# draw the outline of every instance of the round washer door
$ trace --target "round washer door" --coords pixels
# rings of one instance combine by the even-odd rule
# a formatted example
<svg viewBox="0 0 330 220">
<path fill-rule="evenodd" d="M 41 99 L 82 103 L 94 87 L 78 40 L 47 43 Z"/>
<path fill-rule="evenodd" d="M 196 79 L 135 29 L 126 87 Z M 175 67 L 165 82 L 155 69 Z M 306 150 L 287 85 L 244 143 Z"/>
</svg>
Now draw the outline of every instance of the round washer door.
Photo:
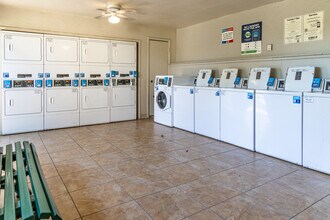
<svg viewBox="0 0 330 220">
<path fill-rule="evenodd" d="M 159 109 L 164 110 L 168 109 L 170 105 L 170 101 L 166 93 L 162 91 L 160 91 L 157 95 L 156 100 L 157 106 L 158 104 Z"/>
</svg>

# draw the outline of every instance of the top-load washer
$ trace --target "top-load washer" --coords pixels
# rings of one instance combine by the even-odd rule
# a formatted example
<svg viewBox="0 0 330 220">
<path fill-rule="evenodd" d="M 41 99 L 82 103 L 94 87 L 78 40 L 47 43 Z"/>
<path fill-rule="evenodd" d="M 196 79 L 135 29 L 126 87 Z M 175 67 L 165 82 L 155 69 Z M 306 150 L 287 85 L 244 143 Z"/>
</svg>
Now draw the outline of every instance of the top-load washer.
<svg viewBox="0 0 330 220">
<path fill-rule="evenodd" d="M 46 70 L 50 72 L 45 73 L 45 80 L 44 101 L 45 105 L 44 112 L 44 129 L 54 129 L 59 128 L 79 126 L 79 76 L 77 75 L 75 76 L 76 67 L 72 66 L 66 66 L 60 65 L 58 66 L 49 66 Z"/>
<path fill-rule="evenodd" d="M 1 78 L 2 88 L 1 86 L 2 94 L 1 106 L 2 110 L 2 119 L 1 134 L 9 134 L 34 131 L 43 130 L 43 35 L 39 34 L 29 34 L 17 32 L 10 32 L 4 31 L 1 33 L 2 55 L 2 73 Z"/>
<path fill-rule="evenodd" d="M 194 96 L 195 91 L 195 87 L 192 83 L 191 85 L 187 85 L 183 86 L 175 85 L 173 90 L 174 98 L 173 109 L 174 107 L 174 127 L 176 127 L 188 131 L 195 133 L 195 94 Z M 206 84 L 207 85 L 213 83 L 212 70 L 210 69 L 204 69 L 200 70 L 197 78 L 196 85 L 202 86 Z"/>
<path fill-rule="evenodd" d="M 220 84 L 221 94 L 220 98 L 221 102 L 220 118 L 221 130 L 221 141 L 229 143 L 249 150 L 254 151 L 254 143 L 255 139 L 254 136 L 255 128 L 254 130 L 255 108 L 255 89 L 267 89 L 267 82 L 270 76 L 271 68 L 269 67 L 262 67 L 258 68 L 252 68 L 248 80 L 244 80 L 237 76 L 237 71 L 231 73 L 231 77 L 236 77 L 233 82 L 233 78 L 226 83 Z M 223 78 L 228 76 L 222 74 Z"/>
<path fill-rule="evenodd" d="M 303 106 L 303 166 L 320 171 L 325 173 L 330 174 L 330 162 L 329 158 L 330 152 L 330 139 L 329 132 L 330 116 L 329 112 L 330 108 L 330 80 L 325 78 L 324 83 L 324 88 L 323 92 L 308 92 L 304 93 Z M 317 87 L 322 88 L 320 79 L 315 78 L 314 80 L 313 87 Z"/>
<path fill-rule="evenodd" d="M 303 96 L 303 92 L 307 92 L 311 91 L 311 87 L 313 80 L 315 71 L 315 67 L 292 67 L 288 68 L 286 77 L 284 91 L 266 91 L 256 90 L 256 151 L 268 155 L 301 165 L 302 163 L 302 126 L 303 110 L 302 106 Z"/>
<path fill-rule="evenodd" d="M 174 123 L 173 116 L 173 110 L 174 110 L 173 106 L 174 102 L 173 95 L 173 85 L 192 85 L 194 81 L 194 77 L 190 76 L 176 76 L 160 75 L 155 77 L 154 102 L 154 122 L 168 126 L 172 128 Z"/>
</svg>

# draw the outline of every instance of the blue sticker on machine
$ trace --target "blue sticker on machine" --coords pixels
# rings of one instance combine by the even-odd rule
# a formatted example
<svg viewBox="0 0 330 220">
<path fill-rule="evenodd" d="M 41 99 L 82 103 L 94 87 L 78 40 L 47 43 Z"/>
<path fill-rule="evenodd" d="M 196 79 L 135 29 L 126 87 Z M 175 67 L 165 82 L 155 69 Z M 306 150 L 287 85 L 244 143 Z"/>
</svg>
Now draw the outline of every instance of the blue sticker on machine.
<svg viewBox="0 0 330 220">
<path fill-rule="evenodd" d="M 44 76 L 44 74 L 42 73 L 38 73 L 38 78 L 43 78 Z"/>
<path fill-rule="evenodd" d="M 218 90 L 215 95 L 216 96 L 220 96 L 220 91 Z"/>
<path fill-rule="evenodd" d="M 293 103 L 296 104 L 300 104 L 301 102 L 301 97 L 299 96 L 293 96 Z"/>
<path fill-rule="evenodd" d="M 190 89 L 190 94 L 194 94 L 194 89 Z"/>
<path fill-rule="evenodd" d="M 110 83 L 108 79 L 105 79 L 104 81 L 104 85 L 107 86 L 109 86 Z"/>
<path fill-rule="evenodd" d="M 254 96 L 253 93 L 248 93 L 247 95 L 247 99 L 253 99 Z"/>
<path fill-rule="evenodd" d="M 35 80 L 35 85 L 37 88 L 41 88 L 42 86 L 42 80 Z"/>
<path fill-rule="evenodd" d="M 82 87 L 86 87 L 87 85 L 87 80 L 81 80 L 81 85 Z"/>
<path fill-rule="evenodd" d="M 46 87 L 52 87 L 52 80 L 46 80 Z"/>
<path fill-rule="evenodd" d="M 3 84 L 4 88 L 11 88 L 12 86 L 12 81 L 10 80 L 4 80 L 4 86 Z"/>
<path fill-rule="evenodd" d="M 3 72 L 3 78 L 9 78 L 9 72 Z"/>
<path fill-rule="evenodd" d="M 50 78 L 50 73 L 45 73 L 45 78 Z M 79 72 L 78 75 L 77 77 L 79 77 Z"/>
</svg>

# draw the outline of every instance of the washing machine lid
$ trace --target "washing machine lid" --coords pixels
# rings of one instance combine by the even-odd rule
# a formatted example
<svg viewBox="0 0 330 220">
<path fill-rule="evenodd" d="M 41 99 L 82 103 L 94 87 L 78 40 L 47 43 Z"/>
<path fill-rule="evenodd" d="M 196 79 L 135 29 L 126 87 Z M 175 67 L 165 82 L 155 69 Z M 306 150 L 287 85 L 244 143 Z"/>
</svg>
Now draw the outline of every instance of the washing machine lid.
<svg viewBox="0 0 330 220">
<path fill-rule="evenodd" d="M 164 111 L 170 108 L 171 108 L 171 97 L 166 91 L 160 90 L 157 94 L 155 100 L 155 104 L 158 108 L 159 109 Z"/>
</svg>

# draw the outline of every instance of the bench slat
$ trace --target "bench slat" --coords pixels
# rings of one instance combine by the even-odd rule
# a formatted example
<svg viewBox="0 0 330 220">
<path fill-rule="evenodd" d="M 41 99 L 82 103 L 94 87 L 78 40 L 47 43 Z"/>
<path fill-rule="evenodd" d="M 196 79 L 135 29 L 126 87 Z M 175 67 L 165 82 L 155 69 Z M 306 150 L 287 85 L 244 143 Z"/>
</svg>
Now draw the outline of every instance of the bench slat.
<svg viewBox="0 0 330 220">
<path fill-rule="evenodd" d="M 60 220 L 62 219 L 58 211 L 54 201 L 49 190 L 43 173 L 36 151 L 36 149 L 33 143 L 30 144 L 32 151 L 33 155 L 37 166 L 40 178 L 40 179 L 42 182 L 48 201 L 48 203 L 51 209 L 52 215 L 52 219 L 55 220 Z"/>
<path fill-rule="evenodd" d="M 34 194 L 37 212 L 38 218 L 47 218 L 51 217 L 51 212 L 50 207 L 49 207 L 47 198 L 44 191 L 43 185 L 41 182 L 36 164 L 34 158 L 31 147 L 28 142 L 23 142 L 23 144 L 25 152 L 25 156 L 29 173 L 30 178 L 33 192 Z"/>
<path fill-rule="evenodd" d="M 5 190 L 4 197 L 6 201 L 5 200 L 4 207 L 4 219 L 16 219 L 15 200 L 14 182 L 13 175 L 13 164 L 12 145 L 10 144 L 6 146 L 5 165 Z"/>
<path fill-rule="evenodd" d="M 20 202 L 21 215 L 22 219 L 27 220 L 34 219 L 34 214 L 30 198 L 30 195 L 26 177 L 26 171 L 23 158 L 21 142 L 16 142 L 15 145 L 16 156 L 17 172 L 18 192 L 19 192 Z"/>
<path fill-rule="evenodd" d="M 2 179 L 2 166 L 3 152 L 3 147 L 0 147 L 0 179 Z"/>
</svg>

